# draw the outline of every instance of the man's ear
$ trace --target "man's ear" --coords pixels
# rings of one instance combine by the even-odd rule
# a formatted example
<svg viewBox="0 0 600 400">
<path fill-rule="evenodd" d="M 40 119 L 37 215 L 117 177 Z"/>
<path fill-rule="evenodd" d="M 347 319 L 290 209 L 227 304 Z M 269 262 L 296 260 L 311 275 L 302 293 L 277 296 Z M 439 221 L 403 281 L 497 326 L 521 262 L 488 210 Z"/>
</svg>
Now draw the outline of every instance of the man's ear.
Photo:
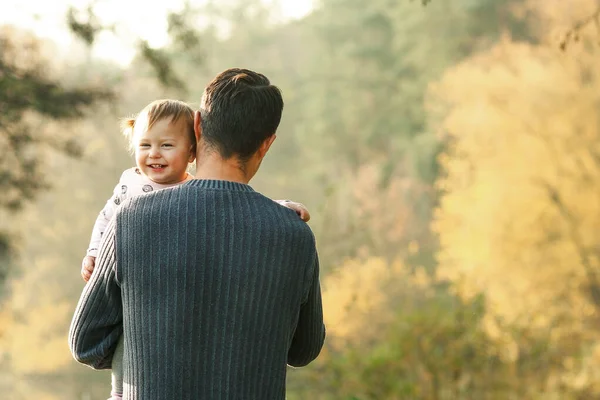
<svg viewBox="0 0 600 400">
<path fill-rule="evenodd" d="M 196 143 L 199 143 L 202 135 L 201 120 L 201 115 L 199 110 L 194 112 L 194 131 L 196 139 Z"/>
<path fill-rule="evenodd" d="M 261 159 L 264 158 L 270 147 L 275 140 L 276 138 L 276 134 L 273 134 L 263 141 L 258 151 Z"/>
</svg>

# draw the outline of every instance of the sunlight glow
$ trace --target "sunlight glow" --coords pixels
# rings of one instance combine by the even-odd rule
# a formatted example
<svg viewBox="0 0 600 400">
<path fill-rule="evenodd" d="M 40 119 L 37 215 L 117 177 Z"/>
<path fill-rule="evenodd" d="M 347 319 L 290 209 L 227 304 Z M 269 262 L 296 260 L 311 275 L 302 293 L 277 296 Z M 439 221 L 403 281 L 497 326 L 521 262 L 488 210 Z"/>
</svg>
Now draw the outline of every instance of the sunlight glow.
<svg viewBox="0 0 600 400">
<path fill-rule="evenodd" d="M 168 39 L 166 17 L 167 12 L 180 9 L 184 1 L 157 2 L 148 8 L 148 1 L 136 0 L 97 0 L 94 7 L 95 12 L 103 24 L 117 26 L 116 35 L 108 32 L 99 35 L 92 51 L 93 56 L 113 61 L 126 66 L 133 56 L 133 45 L 138 38 L 146 39 L 151 46 L 158 47 L 165 45 Z M 69 53 L 69 48 L 77 43 L 66 27 L 66 13 L 70 5 L 81 10 L 90 4 L 90 0 L 4 0 L 0 6 L 0 25 L 9 24 L 22 28 L 31 30 L 39 36 L 56 42 L 65 55 Z M 311 12 L 313 5 L 313 0 L 263 0 L 265 4 L 276 8 L 282 20 L 299 19 Z M 191 4 L 201 4 L 205 0 L 194 0 Z"/>
</svg>

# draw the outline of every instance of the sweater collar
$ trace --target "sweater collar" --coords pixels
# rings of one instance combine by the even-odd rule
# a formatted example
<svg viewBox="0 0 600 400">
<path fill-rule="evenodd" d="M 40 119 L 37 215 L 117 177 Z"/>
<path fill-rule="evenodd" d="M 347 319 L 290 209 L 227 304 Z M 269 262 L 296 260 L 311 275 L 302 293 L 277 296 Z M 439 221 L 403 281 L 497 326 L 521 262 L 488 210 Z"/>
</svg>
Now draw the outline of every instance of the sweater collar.
<svg viewBox="0 0 600 400">
<path fill-rule="evenodd" d="M 200 188 L 207 189 L 226 190 L 233 191 L 254 192 L 254 189 L 250 186 L 246 184 L 230 181 L 221 180 L 199 179 L 193 179 L 188 181 L 183 185 Z"/>
</svg>

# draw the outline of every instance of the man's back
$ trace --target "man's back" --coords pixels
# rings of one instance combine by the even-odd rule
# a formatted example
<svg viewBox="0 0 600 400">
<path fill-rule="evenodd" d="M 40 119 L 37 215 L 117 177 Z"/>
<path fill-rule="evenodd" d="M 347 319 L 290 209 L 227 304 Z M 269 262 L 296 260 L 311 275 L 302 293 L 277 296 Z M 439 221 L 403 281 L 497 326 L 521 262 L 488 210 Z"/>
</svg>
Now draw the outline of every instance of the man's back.
<svg viewBox="0 0 600 400">
<path fill-rule="evenodd" d="M 301 366 L 313 360 L 322 348 L 324 335 L 318 278 L 318 262 L 312 231 L 292 211 L 282 207 L 243 184 L 224 181 L 194 180 L 178 187 L 138 198 L 123 207 L 116 217 L 116 280 L 121 284 L 125 346 L 124 369 L 125 399 L 285 399 L 286 364 Z"/>
<path fill-rule="evenodd" d="M 84 289 L 73 317 L 69 334 L 71 352 L 78 361 L 97 369 L 110 368 L 113 355 L 122 332 L 124 339 L 124 399 L 276 400 L 285 398 L 285 365 L 304 366 L 317 357 L 322 347 L 326 330 L 323 324 L 318 262 L 312 232 L 294 213 L 253 191 L 247 184 L 254 177 L 276 136 L 283 109 L 282 92 L 264 75 L 247 69 L 231 68 L 220 73 L 205 87 L 199 109 L 194 114 L 193 130 L 196 140 L 196 180 L 123 203 L 105 231 L 93 274 Z M 156 170 L 158 180 L 173 167 L 158 149 L 141 142 L 135 153 L 138 164 Z M 158 142 L 168 152 L 179 148 L 166 136 Z M 143 136 L 152 126 L 135 125 L 133 134 Z M 140 159 L 142 148 L 150 153 Z M 186 155 L 189 163 L 195 157 Z"/>
</svg>

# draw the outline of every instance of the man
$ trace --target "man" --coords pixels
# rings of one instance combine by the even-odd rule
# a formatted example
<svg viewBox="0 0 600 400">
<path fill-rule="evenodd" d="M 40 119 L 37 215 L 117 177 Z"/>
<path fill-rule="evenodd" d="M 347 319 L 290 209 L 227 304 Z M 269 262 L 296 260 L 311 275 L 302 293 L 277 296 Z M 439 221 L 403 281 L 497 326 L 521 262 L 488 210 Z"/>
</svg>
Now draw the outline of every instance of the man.
<svg viewBox="0 0 600 400">
<path fill-rule="evenodd" d="M 124 399 L 162 400 L 179 399 L 258 399 L 285 399 L 286 365 L 304 366 L 316 358 L 321 350 L 325 335 L 322 313 L 318 259 L 313 235 L 309 227 L 294 212 L 257 193 L 248 185 L 274 140 L 284 104 L 280 92 L 264 75 L 243 69 L 229 69 L 220 74 L 205 88 L 200 111 L 195 114 L 195 131 L 198 144 L 196 179 L 182 185 L 129 200 L 122 205 L 107 228 L 92 277 L 82 294 L 70 328 L 70 348 L 76 360 L 97 369 L 108 369 L 120 334 L 124 336 Z"/>
</svg>

